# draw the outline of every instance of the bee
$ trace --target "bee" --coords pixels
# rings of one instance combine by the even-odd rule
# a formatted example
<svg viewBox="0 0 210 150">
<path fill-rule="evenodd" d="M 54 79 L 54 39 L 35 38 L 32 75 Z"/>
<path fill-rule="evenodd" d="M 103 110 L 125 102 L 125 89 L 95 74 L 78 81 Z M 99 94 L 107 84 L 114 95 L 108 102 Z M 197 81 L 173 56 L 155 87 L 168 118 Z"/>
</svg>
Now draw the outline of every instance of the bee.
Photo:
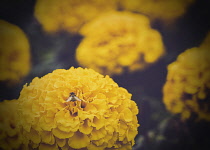
<svg viewBox="0 0 210 150">
<path fill-rule="evenodd" d="M 72 102 L 77 101 L 82 101 L 82 100 L 78 98 L 74 92 L 71 92 L 69 98 L 65 101 L 67 102 L 74 101 Z"/>
</svg>

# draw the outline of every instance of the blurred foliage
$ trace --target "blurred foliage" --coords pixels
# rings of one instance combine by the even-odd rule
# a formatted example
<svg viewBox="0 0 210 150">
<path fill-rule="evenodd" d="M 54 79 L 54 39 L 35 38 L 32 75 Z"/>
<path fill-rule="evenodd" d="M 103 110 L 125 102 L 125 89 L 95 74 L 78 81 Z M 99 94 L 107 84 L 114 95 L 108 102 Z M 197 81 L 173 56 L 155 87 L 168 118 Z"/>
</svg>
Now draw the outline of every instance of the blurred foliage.
<svg viewBox="0 0 210 150">
<path fill-rule="evenodd" d="M 204 121 L 200 122 L 196 122 L 189 120 L 185 122 L 181 121 L 179 115 L 172 115 L 166 111 L 165 107 L 162 102 L 162 88 L 165 82 L 167 73 L 167 65 L 176 60 L 176 59 L 179 54 L 187 49 L 200 45 L 210 29 L 210 2 L 207 0 L 197 0 L 193 5 L 189 7 L 187 13 L 182 16 L 169 26 L 162 25 L 162 22 L 157 20 L 153 22 L 152 27 L 158 30 L 162 35 L 167 52 L 166 56 L 159 61 L 143 71 L 139 71 L 134 73 L 127 73 L 117 76 L 113 76 L 113 80 L 133 94 L 132 98 L 137 103 L 140 110 L 138 118 L 140 124 L 139 133 L 136 138 L 136 144 L 133 149 L 136 150 L 161 150 L 165 149 L 176 150 L 205 150 L 210 148 L 210 123 Z M 35 77 L 40 77 L 58 68 L 67 69 L 72 66 L 77 67 L 79 66 L 75 59 L 75 51 L 82 38 L 80 35 L 73 35 L 63 31 L 53 34 L 48 34 L 42 30 L 41 26 L 33 15 L 35 0 L 4 0 L 0 2 L 0 18 L 16 25 L 20 27 L 26 34 L 28 36 L 31 47 L 32 61 L 32 68 L 30 73 L 21 83 L 11 87 L 7 87 L 5 83 L 0 83 L 0 100 L 9 99 L 15 99 L 19 97 L 19 93 L 25 83 L 29 83 Z"/>
</svg>

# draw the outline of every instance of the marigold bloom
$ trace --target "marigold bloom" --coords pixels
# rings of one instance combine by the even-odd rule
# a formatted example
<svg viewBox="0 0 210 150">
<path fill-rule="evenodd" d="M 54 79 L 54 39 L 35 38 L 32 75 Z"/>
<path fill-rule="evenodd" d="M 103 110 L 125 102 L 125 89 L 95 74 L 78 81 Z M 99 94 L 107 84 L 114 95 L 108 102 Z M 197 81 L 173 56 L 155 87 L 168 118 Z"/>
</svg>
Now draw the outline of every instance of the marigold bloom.
<svg viewBox="0 0 210 150">
<path fill-rule="evenodd" d="M 197 119 L 202 119 L 210 121 L 210 104 L 209 100 L 210 94 L 209 96 L 210 90 L 210 60 L 209 49 L 205 49 L 197 47 L 187 50 L 179 55 L 176 61 L 172 63 L 168 66 L 168 71 L 167 80 L 164 86 L 163 91 L 164 95 L 163 100 L 165 104 L 167 109 L 171 112 L 175 114 L 179 114 L 180 113 L 183 120 L 189 119 L 193 114 L 197 115 Z"/>
<path fill-rule="evenodd" d="M 45 31 L 52 33 L 60 30 L 64 30 L 69 32 L 72 33 L 77 33 L 78 30 L 82 25 L 96 16 L 99 15 L 104 12 L 111 10 L 116 9 L 117 5 L 116 4 L 116 0 L 81 0 L 77 1 L 73 0 L 61 0 L 63 1 L 57 0 L 37 0 L 35 7 L 35 16 L 40 23 L 41 23 Z"/>
<path fill-rule="evenodd" d="M 126 89 L 118 86 L 110 77 L 101 75 L 98 73 L 90 69 L 74 68 L 73 67 L 68 70 L 58 69 L 40 78 L 36 77 L 30 84 L 23 87 L 18 100 L 20 109 L 19 113 L 21 117 L 19 122 L 23 129 L 24 144 L 30 146 L 28 147 L 43 149 L 84 149 L 88 150 L 111 149 L 115 148 L 124 149 L 122 148 L 130 149 L 134 143 L 134 138 L 137 134 L 137 127 L 139 126 L 136 115 L 138 114 L 138 109 L 135 102 L 131 100 L 131 96 Z M 67 101 L 70 92 L 74 92 L 81 101 Z"/>
<path fill-rule="evenodd" d="M 20 148 L 22 141 L 21 143 L 20 131 L 17 124 L 18 120 L 17 113 L 17 100 L 6 100 L 2 102 L 0 102 L 0 148 L 7 150 Z"/>
<path fill-rule="evenodd" d="M 129 10 L 139 12 L 147 15 L 152 19 L 160 19 L 167 22 L 174 20 L 182 15 L 186 12 L 188 6 L 194 2 L 196 0 L 122 0 L 120 1 L 119 1 L 123 8 Z"/>
<path fill-rule="evenodd" d="M 28 74 L 30 69 L 30 53 L 29 51 L 30 49 L 28 40 L 25 34 L 20 28 L 15 25 L 14 25 L 2 20 L 0 20 L 0 71 L 0 81 L 7 81 L 11 83 L 15 83 L 19 82 L 21 78 L 22 78 Z"/>
<path fill-rule="evenodd" d="M 107 74 L 111 75 L 116 74 L 121 74 L 127 69 L 131 72 L 145 68 L 149 64 L 153 63 L 159 59 L 165 52 L 164 47 L 160 33 L 150 27 L 149 21 L 147 17 L 142 15 L 128 12 L 109 12 L 84 25 L 80 32 L 84 37 L 83 41 L 81 42 L 76 51 L 76 58 L 80 65 L 86 67 L 91 68 L 103 74 Z"/>
</svg>

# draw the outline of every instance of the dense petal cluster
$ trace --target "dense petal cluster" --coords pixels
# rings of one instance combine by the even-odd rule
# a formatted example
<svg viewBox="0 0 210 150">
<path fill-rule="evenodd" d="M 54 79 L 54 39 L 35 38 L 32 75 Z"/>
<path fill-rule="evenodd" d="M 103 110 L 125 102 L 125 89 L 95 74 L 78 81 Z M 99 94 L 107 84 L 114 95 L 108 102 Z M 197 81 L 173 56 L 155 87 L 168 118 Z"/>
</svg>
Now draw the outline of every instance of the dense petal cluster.
<svg viewBox="0 0 210 150">
<path fill-rule="evenodd" d="M 21 148 L 20 147 L 22 142 L 21 141 L 20 131 L 18 127 L 17 110 L 17 100 L 6 100 L 2 102 L 0 102 L 0 149 L 8 150 Z"/>
<path fill-rule="evenodd" d="M 23 143 L 31 148 L 39 148 L 40 150 L 55 149 L 71 149 L 94 150 L 112 149 L 116 148 L 129 150 L 134 143 L 134 139 L 137 134 L 137 127 L 139 126 L 137 118 L 138 110 L 136 103 L 131 100 L 131 94 L 125 89 L 117 85 L 110 77 L 102 75 L 90 69 L 74 68 L 73 67 L 68 70 L 62 69 L 58 69 L 40 78 L 34 78 L 30 84 L 23 87 L 18 100 L 19 104 L 19 111 L 18 113 L 20 117 L 19 122 L 23 129 Z M 67 101 L 70 92 L 74 92 L 81 101 Z"/>
<path fill-rule="evenodd" d="M 57 0 L 38 0 L 36 1 L 35 10 L 35 16 L 40 23 L 42 24 L 44 30 L 48 32 L 54 32 L 58 31 L 63 30 L 67 31 L 71 33 L 77 33 L 78 30 L 82 25 L 96 16 L 99 15 L 104 12 L 111 10 L 116 9 L 117 5 L 116 4 L 116 0 L 81 0 L 77 1 L 73 0 L 61 0 L 63 1 Z"/>
<path fill-rule="evenodd" d="M 25 34 L 20 28 L 15 25 L 14 25 L 2 20 L 0 20 L 0 81 L 7 81 L 11 83 L 16 83 L 20 81 L 20 79 L 28 74 L 30 69 L 30 48 L 28 40 Z"/>
<path fill-rule="evenodd" d="M 201 47 L 196 47 L 187 50 L 179 55 L 176 61 L 172 63 L 168 66 L 168 71 L 167 80 L 164 86 L 163 91 L 164 95 L 163 100 L 168 110 L 173 113 L 177 114 L 181 114 L 182 119 L 188 119 L 195 115 L 197 119 L 207 120 L 210 121 L 210 63 L 210 54 L 209 56 L 210 49 L 205 49 Z"/>
<path fill-rule="evenodd" d="M 167 22 L 170 21 L 171 21 L 179 17 L 185 13 L 187 9 L 187 7 L 195 1 L 196 0 L 121 0 L 120 3 L 124 9 L 135 11 L 148 15 L 150 18 L 155 19 L 160 19 Z"/>
<path fill-rule="evenodd" d="M 153 63 L 159 59 L 165 52 L 164 47 L 160 33 L 158 31 L 151 28 L 149 20 L 146 16 L 129 12 L 120 11 L 122 12 L 113 11 L 115 12 L 109 12 L 91 21 L 85 25 L 81 28 L 80 33 L 85 37 L 79 45 L 76 51 L 76 58 L 80 65 L 86 67 L 91 68 L 103 74 L 119 74 L 123 73 L 126 69 L 131 72 L 145 68 L 149 64 Z"/>
</svg>

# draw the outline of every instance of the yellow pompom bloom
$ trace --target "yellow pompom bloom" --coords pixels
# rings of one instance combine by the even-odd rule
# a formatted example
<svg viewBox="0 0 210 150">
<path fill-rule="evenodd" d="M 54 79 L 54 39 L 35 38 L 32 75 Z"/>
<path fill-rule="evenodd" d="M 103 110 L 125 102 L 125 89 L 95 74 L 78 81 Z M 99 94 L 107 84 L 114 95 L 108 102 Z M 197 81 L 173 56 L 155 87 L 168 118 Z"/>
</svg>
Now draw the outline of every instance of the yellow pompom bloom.
<svg viewBox="0 0 210 150">
<path fill-rule="evenodd" d="M 83 41 L 79 45 L 76 51 L 76 59 L 80 65 L 86 67 L 91 68 L 103 74 L 121 74 L 127 69 L 131 72 L 145 68 L 149 64 L 153 63 L 159 59 L 165 52 L 164 47 L 160 33 L 150 27 L 149 19 L 145 16 L 139 14 L 135 14 L 130 12 L 110 12 L 103 15 L 88 23 L 81 28 L 80 32 L 84 37 Z"/>
<path fill-rule="evenodd" d="M 57 0 L 38 0 L 36 1 L 35 10 L 35 16 L 37 19 L 42 25 L 45 31 L 52 33 L 58 31 L 63 30 L 67 31 L 71 33 L 77 33 L 78 30 L 82 25 L 96 16 L 99 15 L 104 12 L 118 8 L 117 7 L 116 0 L 78 0 L 61 0 L 63 1 Z"/>
<path fill-rule="evenodd" d="M 137 134 L 137 127 L 139 126 L 137 118 L 138 110 L 136 103 L 131 100 L 131 96 L 126 89 L 120 87 L 108 76 L 104 76 L 90 69 L 74 68 L 73 67 L 68 70 L 58 69 L 40 78 L 35 77 L 29 85 L 25 85 L 22 90 L 18 99 L 20 108 L 19 113 L 21 117 L 19 121 L 21 126 L 23 127 L 23 143 L 33 148 L 39 148 L 40 150 L 55 149 L 69 149 L 100 150 L 118 148 L 125 148 L 130 149 L 134 143 L 134 139 Z"/>
<path fill-rule="evenodd" d="M 197 115 L 197 119 L 202 119 L 210 121 L 210 104 L 209 100 L 210 94 L 209 96 L 210 90 L 210 58 L 209 51 L 210 50 L 196 47 L 187 50 L 179 55 L 176 61 L 172 63 L 168 66 L 168 71 L 167 80 L 164 86 L 163 91 L 164 96 L 163 99 L 167 109 L 171 112 L 175 114 L 180 114 L 183 120 L 189 119 L 193 114 Z"/>
<path fill-rule="evenodd" d="M 20 134 L 20 130 L 18 126 L 18 122 L 17 111 L 18 109 L 17 104 L 17 100 L 6 100 L 2 102 L 0 102 L 0 148 L 7 150 L 16 149 L 20 148 L 21 144 L 22 144 Z"/>
<path fill-rule="evenodd" d="M 19 82 L 22 78 L 28 74 L 30 69 L 30 49 L 29 42 L 25 34 L 20 28 L 15 25 L 14 25 L 2 20 L 0 20 L 0 81 L 7 81 L 11 83 L 15 83 Z"/>
<path fill-rule="evenodd" d="M 187 7 L 195 1 L 196 0 L 120 0 L 120 4 L 121 4 L 123 8 L 128 10 L 135 11 L 148 15 L 151 19 L 160 19 L 164 21 L 169 22 L 179 17 L 185 13 L 187 9 Z"/>
</svg>

